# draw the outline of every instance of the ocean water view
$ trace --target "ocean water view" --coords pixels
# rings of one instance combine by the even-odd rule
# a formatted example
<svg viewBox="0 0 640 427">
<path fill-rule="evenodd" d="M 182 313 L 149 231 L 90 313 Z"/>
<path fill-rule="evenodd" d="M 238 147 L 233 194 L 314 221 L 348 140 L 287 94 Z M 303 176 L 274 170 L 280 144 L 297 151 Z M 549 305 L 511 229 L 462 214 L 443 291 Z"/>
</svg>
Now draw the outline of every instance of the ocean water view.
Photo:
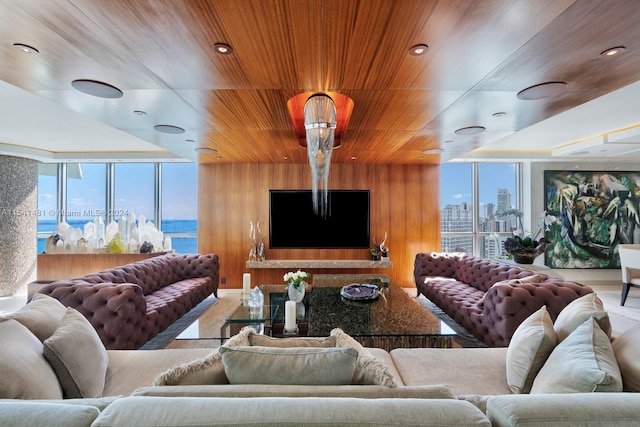
<svg viewBox="0 0 640 427">
<path fill-rule="evenodd" d="M 185 234 L 190 234 L 197 235 L 197 220 L 185 219 L 170 219 L 161 221 L 161 230 L 165 236 L 171 236 L 172 247 L 176 253 L 197 253 L 197 237 L 193 236 L 182 236 Z M 38 238 L 38 253 L 44 252 L 46 245 L 46 238 L 56 230 L 56 219 L 48 219 L 46 220 L 38 220 L 37 233 L 47 233 L 47 235 L 40 234 Z M 84 225 L 92 219 L 71 219 L 67 222 L 70 226 L 83 229 Z"/>
</svg>

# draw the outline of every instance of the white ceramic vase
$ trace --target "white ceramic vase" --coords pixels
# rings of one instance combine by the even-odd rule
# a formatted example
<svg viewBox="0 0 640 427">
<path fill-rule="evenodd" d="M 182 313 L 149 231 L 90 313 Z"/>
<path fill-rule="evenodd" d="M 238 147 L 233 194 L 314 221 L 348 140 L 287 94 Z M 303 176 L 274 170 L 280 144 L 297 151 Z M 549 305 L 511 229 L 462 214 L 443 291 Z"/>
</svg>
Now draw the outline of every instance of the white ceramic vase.
<svg viewBox="0 0 640 427">
<path fill-rule="evenodd" d="M 301 282 L 301 284 L 300 289 L 296 289 L 291 283 L 288 287 L 288 294 L 289 300 L 294 301 L 297 303 L 301 302 L 303 299 L 305 294 L 306 282 Z"/>
</svg>

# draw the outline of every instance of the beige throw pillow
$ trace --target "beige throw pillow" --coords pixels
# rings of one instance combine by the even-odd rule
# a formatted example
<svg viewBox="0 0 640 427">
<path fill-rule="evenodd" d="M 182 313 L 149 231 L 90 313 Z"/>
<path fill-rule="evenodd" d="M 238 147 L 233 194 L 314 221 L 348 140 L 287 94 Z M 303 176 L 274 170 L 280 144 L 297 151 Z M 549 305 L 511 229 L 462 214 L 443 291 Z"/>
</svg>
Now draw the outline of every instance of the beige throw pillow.
<svg viewBox="0 0 640 427">
<path fill-rule="evenodd" d="M 543 278 L 539 275 L 535 274 L 518 279 L 509 279 L 497 282 L 492 285 L 491 288 L 500 285 L 514 285 L 528 283 L 539 283 Z M 479 307 L 483 307 L 486 298 L 488 293 L 488 290 L 476 304 Z"/>
<path fill-rule="evenodd" d="M 13 319 L 19 322 L 28 328 L 42 342 L 54 333 L 58 324 L 66 313 L 66 307 L 56 299 L 44 294 L 36 293 L 30 302 L 19 310 L 9 314 L 0 315 L 0 321 L 9 319 Z"/>
<path fill-rule="evenodd" d="M 351 383 L 358 355 L 357 351 L 351 348 L 290 347 L 235 346 L 237 347 L 223 347 L 219 349 L 224 366 L 226 376 L 231 384 L 271 384 L 294 385 L 346 385 Z"/>
<path fill-rule="evenodd" d="M 96 398 L 102 396 L 108 364 L 108 356 L 106 350 L 94 328 L 84 316 L 73 308 L 68 308 L 66 313 L 60 322 L 54 334 L 44 341 L 44 355 L 54 370 L 62 387 L 65 398 Z"/>
<path fill-rule="evenodd" d="M 623 388 L 621 374 L 608 336 L 600 327 L 595 319 L 590 318 L 577 328 L 563 341 L 557 345 L 534 380 L 530 393 L 579 393 L 602 392 L 620 392 Z"/>
<path fill-rule="evenodd" d="M 558 315 L 554 324 L 554 328 L 557 334 L 558 342 L 562 342 L 573 331 L 587 320 L 593 318 L 597 321 L 601 329 L 610 337 L 611 335 L 611 326 L 608 314 L 604 309 L 602 302 L 595 293 L 590 293 L 574 300 L 565 307 Z"/>
<path fill-rule="evenodd" d="M 513 393 L 528 393 L 536 376 L 557 344 L 557 339 L 551 318 L 545 305 L 522 322 L 515 331 L 508 346 L 506 357 L 506 375 L 509 386 Z"/>
<path fill-rule="evenodd" d="M 153 385 L 159 386 L 168 385 L 192 385 L 215 384 L 228 384 L 228 380 L 225 374 L 224 367 L 219 349 L 215 349 L 212 353 L 203 358 L 199 359 L 173 367 L 160 375 L 154 379 Z M 249 338 L 250 334 L 255 334 L 255 330 L 249 327 L 245 327 L 238 333 L 225 342 L 221 347 L 247 346 L 251 345 Z"/>
<path fill-rule="evenodd" d="M 15 320 L 7 320 L 0 323 L 0 337 L 2 337 L 2 351 L 0 351 L 0 398 L 13 399 L 63 399 L 63 393 L 55 373 L 43 355 L 43 346 L 39 339 L 23 325 Z"/>
<path fill-rule="evenodd" d="M 330 336 L 335 337 L 337 346 L 342 347 L 347 347 L 355 349 L 358 353 L 357 365 L 352 384 L 373 385 L 382 385 L 390 387 L 397 387 L 394 375 L 386 364 L 374 356 L 358 342 L 339 328 L 336 328 L 331 331 Z"/>
<path fill-rule="evenodd" d="M 625 391 L 634 392 L 640 392 L 640 324 L 627 330 L 613 340 L 612 346 L 622 377 Z"/>
</svg>

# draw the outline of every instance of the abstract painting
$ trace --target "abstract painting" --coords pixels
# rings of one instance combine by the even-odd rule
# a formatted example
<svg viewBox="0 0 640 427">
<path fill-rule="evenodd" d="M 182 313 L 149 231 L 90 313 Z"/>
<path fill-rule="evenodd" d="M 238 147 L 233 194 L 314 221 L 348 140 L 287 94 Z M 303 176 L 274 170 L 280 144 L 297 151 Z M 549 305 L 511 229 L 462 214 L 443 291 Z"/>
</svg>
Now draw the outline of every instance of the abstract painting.
<svg viewBox="0 0 640 427">
<path fill-rule="evenodd" d="M 619 244 L 632 243 L 640 243 L 640 221 L 639 217 L 640 191 L 640 172 L 548 171 L 544 172 L 544 200 L 547 214 L 556 217 L 554 221 L 546 226 L 545 236 L 551 243 L 545 253 L 545 264 L 552 268 L 621 268 L 617 248 Z"/>
</svg>

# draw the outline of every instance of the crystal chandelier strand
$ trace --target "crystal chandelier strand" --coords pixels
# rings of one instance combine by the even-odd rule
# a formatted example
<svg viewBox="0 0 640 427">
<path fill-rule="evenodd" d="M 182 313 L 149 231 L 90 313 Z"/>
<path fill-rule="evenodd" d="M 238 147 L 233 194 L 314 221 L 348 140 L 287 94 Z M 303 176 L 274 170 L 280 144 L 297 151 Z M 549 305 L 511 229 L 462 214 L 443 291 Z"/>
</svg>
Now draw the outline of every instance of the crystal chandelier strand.
<svg viewBox="0 0 640 427">
<path fill-rule="evenodd" d="M 336 124 L 336 110 L 334 102 L 327 94 L 314 94 L 307 100 L 304 110 L 308 157 L 312 176 L 312 195 L 314 212 L 324 217 L 327 215 L 328 193 L 328 181 L 331 158 L 334 142 L 334 136 Z M 323 193 L 321 199 L 318 195 L 321 188 Z"/>
</svg>

